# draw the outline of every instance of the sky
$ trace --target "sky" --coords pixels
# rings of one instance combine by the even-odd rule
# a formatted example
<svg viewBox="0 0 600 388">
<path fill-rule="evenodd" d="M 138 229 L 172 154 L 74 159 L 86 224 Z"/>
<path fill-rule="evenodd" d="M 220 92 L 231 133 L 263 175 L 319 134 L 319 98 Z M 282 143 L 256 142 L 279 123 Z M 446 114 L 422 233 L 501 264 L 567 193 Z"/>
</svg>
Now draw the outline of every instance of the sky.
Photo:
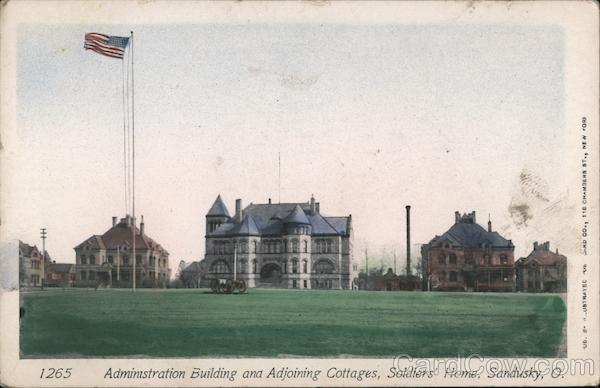
<svg viewBox="0 0 600 388">
<path fill-rule="evenodd" d="M 219 193 L 233 214 L 236 197 L 244 203 L 305 202 L 314 194 L 324 215 L 337 216 L 352 214 L 355 233 L 355 258 L 362 262 L 365 247 L 374 254 L 396 250 L 403 261 L 405 249 L 405 205 L 412 205 L 412 244 L 423 243 L 444 232 L 454 223 L 454 212 L 477 212 L 477 222 L 485 226 L 490 216 L 494 229 L 515 242 L 515 257 L 528 255 L 533 241 L 551 241 L 552 249 L 575 250 L 577 243 L 566 239 L 560 221 L 575 214 L 574 205 L 566 200 L 569 189 L 561 178 L 566 174 L 561 157 L 564 132 L 563 31 L 554 26 L 423 24 L 419 25 L 279 24 L 252 24 L 240 25 L 206 24 L 136 25 L 135 35 L 136 214 L 144 215 L 146 232 L 168 250 L 173 270 L 181 260 L 198 260 L 204 256 L 205 215 Z M 39 227 L 48 228 L 47 250 L 57 261 L 74 262 L 74 247 L 93 234 L 103 234 L 111 225 L 111 216 L 124 216 L 123 159 L 122 61 L 82 50 L 86 31 L 127 36 L 131 26 L 99 25 L 35 25 L 20 25 L 17 38 L 17 132 L 8 157 L 20 168 L 10 176 L 9 217 L 13 222 L 8 237 L 40 245 Z M 281 195 L 279 199 L 278 153 L 281 157 Z"/>
</svg>

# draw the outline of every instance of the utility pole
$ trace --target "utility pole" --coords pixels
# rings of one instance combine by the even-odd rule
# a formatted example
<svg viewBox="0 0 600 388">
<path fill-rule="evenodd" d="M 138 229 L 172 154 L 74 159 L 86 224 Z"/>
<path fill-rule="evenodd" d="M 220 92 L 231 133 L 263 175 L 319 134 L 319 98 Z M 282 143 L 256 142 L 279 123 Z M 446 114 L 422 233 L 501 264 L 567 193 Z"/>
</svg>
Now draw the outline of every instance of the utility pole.
<svg viewBox="0 0 600 388">
<path fill-rule="evenodd" d="M 46 228 L 40 228 L 40 233 L 42 241 L 42 261 L 43 275 L 41 279 L 41 285 L 43 291 L 43 289 L 45 273 L 46 256 L 45 241 L 47 237 L 47 233 Z"/>
<path fill-rule="evenodd" d="M 40 233 L 42 241 L 42 253 L 44 261 L 45 261 L 46 256 L 45 241 L 47 237 L 47 233 L 46 228 L 40 228 Z"/>
<path fill-rule="evenodd" d="M 369 289 L 368 285 L 369 275 L 368 258 L 368 252 L 366 247 L 365 249 L 366 267 L 366 287 L 367 291 Z"/>
</svg>

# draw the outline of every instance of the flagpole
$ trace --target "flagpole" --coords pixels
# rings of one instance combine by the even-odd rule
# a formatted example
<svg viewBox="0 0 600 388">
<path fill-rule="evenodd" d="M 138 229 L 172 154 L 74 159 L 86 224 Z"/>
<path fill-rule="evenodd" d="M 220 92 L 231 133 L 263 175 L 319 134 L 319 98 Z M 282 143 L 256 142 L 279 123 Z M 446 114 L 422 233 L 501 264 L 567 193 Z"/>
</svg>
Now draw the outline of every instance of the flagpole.
<svg viewBox="0 0 600 388">
<path fill-rule="evenodd" d="M 135 230 L 136 226 L 135 207 L 135 123 L 134 86 L 134 32 L 131 31 L 131 79 L 132 92 L 131 90 L 132 98 L 132 124 L 131 128 L 132 134 L 132 216 L 133 224 L 132 228 L 133 238 L 133 289 L 134 293 L 136 289 L 136 279 L 137 275 L 136 268 L 137 261 L 136 250 L 136 241 Z"/>
</svg>

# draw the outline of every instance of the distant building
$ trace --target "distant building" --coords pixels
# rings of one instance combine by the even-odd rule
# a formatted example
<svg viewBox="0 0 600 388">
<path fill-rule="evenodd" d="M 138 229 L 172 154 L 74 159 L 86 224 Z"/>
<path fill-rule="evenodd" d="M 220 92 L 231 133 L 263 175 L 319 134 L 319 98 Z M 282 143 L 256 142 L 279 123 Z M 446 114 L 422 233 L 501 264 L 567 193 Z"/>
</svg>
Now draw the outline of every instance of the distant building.
<svg viewBox="0 0 600 388">
<path fill-rule="evenodd" d="M 177 277 L 181 280 L 183 287 L 188 288 L 199 288 L 201 285 L 202 274 L 204 273 L 202 263 L 201 261 L 195 261 L 188 264 L 182 261 L 180 265 L 179 276 Z"/>
<path fill-rule="evenodd" d="M 319 203 L 313 198 L 307 203 L 282 203 L 250 204 L 244 210 L 240 199 L 236 200 L 236 211 L 232 218 L 219 195 L 206 215 L 206 254 L 203 264 L 206 269 L 203 279 L 203 286 L 207 286 L 212 279 L 233 279 L 234 251 L 236 252 L 237 278 L 245 281 L 248 287 L 314 288 L 351 289 L 359 267 L 353 260 L 353 251 L 352 240 L 353 236 L 351 216 L 332 217 L 321 215 Z"/>
<path fill-rule="evenodd" d="M 534 242 L 532 252 L 526 257 L 520 258 L 515 264 L 517 276 L 517 290 L 528 292 L 567 292 L 567 260 L 566 256 L 559 254 L 557 249 L 555 253 L 550 250 L 550 244 L 548 241 L 541 244 Z"/>
<path fill-rule="evenodd" d="M 50 262 L 47 262 L 45 272 L 45 285 L 52 287 L 72 287 L 76 278 L 76 273 L 75 264 L 67 263 L 57 263 L 54 261 Z"/>
<path fill-rule="evenodd" d="M 514 291 L 515 287 L 514 254 L 514 246 L 511 241 L 506 239 L 492 229 L 492 224 L 489 220 L 487 230 L 476 223 L 476 213 L 462 214 L 455 212 L 455 223 L 446 232 L 439 236 L 435 236 L 429 243 L 422 247 L 421 252 L 427 259 L 424 266 L 427 274 L 426 289 L 433 290 L 460 291 Z"/>
<path fill-rule="evenodd" d="M 133 282 L 133 236 L 132 227 L 135 231 L 136 265 L 136 287 L 165 287 L 170 279 L 169 253 L 158 243 L 146 235 L 143 217 L 139 229 L 134 224 L 133 218 L 128 215 L 117 223 L 117 218 L 113 217 L 112 227 L 102 235 L 93 235 L 74 248 L 76 256 L 76 286 L 95 286 L 100 285 L 116 287 L 131 287 Z"/>
<path fill-rule="evenodd" d="M 19 284 L 21 288 L 34 287 L 39 287 L 43 286 L 45 262 L 44 264 L 44 258 L 37 246 L 32 246 L 19 240 Z"/>
</svg>

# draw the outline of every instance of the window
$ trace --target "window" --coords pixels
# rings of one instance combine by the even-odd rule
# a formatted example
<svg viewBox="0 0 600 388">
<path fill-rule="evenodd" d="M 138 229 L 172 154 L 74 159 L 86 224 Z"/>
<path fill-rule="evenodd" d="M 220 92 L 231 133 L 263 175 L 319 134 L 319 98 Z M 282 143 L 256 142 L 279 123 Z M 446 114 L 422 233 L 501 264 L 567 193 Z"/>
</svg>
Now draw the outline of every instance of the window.
<svg viewBox="0 0 600 388">
<path fill-rule="evenodd" d="M 96 263 L 95 257 L 94 255 L 90 255 L 89 260 L 89 264 L 91 265 L 95 265 Z"/>
<path fill-rule="evenodd" d="M 253 259 L 252 262 L 252 273 L 257 273 L 257 263 L 256 259 Z"/>
<path fill-rule="evenodd" d="M 140 255 L 136 255 L 136 265 L 141 265 L 142 263 L 142 256 Z"/>
<path fill-rule="evenodd" d="M 440 255 L 439 253 L 438 260 L 438 264 L 441 265 L 445 265 L 446 263 L 446 258 L 445 254 L 441 253 Z"/>
<path fill-rule="evenodd" d="M 465 260 L 465 264 L 469 264 L 472 265 L 474 261 L 473 260 L 473 253 L 471 252 L 465 252 L 465 256 L 464 254 Z"/>
<path fill-rule="evenodd" d="M 303 241 L 303 252 L 306 253 L 308 252 L 308 243 L 305 239 L 305 241 Z"/>
<path fill-rule="evenodd" d="M 487 254 L 485 256 L 484 254 L 483 260 L 485 265 L 491 265 L 492 263 L 491 256 Z"/>
<path fill-rule="evenodd" d="M 508 259 L 507 255 L 503 254 L 501 254 L 500 257 L 501 264 L 504 265 L 508 264 Z"/>
<path fill-rule="evenodd" d="M 211 267 L 211 272 L 214 273 L 230 273 L 230 270 L 228 264 L 223 260 L 219 260 L 215 262 L 214 262 Z"/>
<path fill-rule="evenodd" d="M 307 272 L 308 263 L 306 259 L 304 259 L 303 262 L 303 273 L 307 273 L 308 271 Z"/>
<path fill-rule="evenodd" d="M 293 280 L 293 288 L 297 288 L 297 280 Z"/>
<path fill-rule="evenodd" d="M 86 280 L 86 277 L 87 273 L 82 271 L 81 273 L 80 271 L 80 280 Z"/>
<path fill-rule="evenodd" d="M 299 252 L 298 249 L 299 249 L 298 246 L 298 241 L 296 240 L 295 239 L 292 243 L 292 251 L 293 253 L 297 253 Z"/>
<path fill-rule="evenodd" d="M 316 263 L 315 268 L 315 272 L 318 274 L 330 274 L 334 273 L 334 266 L 329 260 L 325 259 L 321 259 Z"/>
<path fill-rule="evenodd" d="M 151 256 L 149 260 L 149 264 L 152 268 L 153 267 L 156 265 L 156 258 L 152 256 Z M 159 265 L 161 260 L 159 258 Z"/>
<path fill-rule="evenodd" d="M 122 264 L 125 265 L 129 265 L 129 259 L 127 255 L 123 255 L 122 258 Z"/>
<path fill-rule="evenodd" d="M 316 243 L 316 250 L 318 253 L 322 253 L 322 243 L 319 239 Z"/>
<path fill-rule="evenodd" d="M 306 288 L 307 288 L 307 280 L 303 280 L 303 287 Z"/>
<path fill-rule="evenodd" d="M 287 273 L 288 271 L 287 265 L 287 261 L 284 261 L 283 266 L 283 273 Z"/>
<path fill-rule="evenodd" d="M 455 254 L 454 253 L 450 253 L 449 258 L 449 264 L 454 265 L 458 264 L 457 263 L 457 258 Z"/>
<path fill-rule="evenodd" d="M 332 281 L 333 280 L 330 279 L 326 280 L 326 285 L 328 289 L 331 289 L 332 287 Z"/>
<path fill-rule="evenodd" d="M 441 281 L 445 281 L 446 279 L 446 273 L 443 271 L 442 271 L 438 273 L 438 280 Z"/>
<path fill-rule="evenodd" d="M 108 263 L 112 264 L 114 263 L 114 259 L 112 255 L 111 257 L 110 254 L 107 259 L 108 261 Z"/>
<path fill-rule="evenodd" d="M 245 259 L 240 261 L 240 273 L 246 273 L 247 271 L 247 261 Z"/>
<path fill-rule="evenodd" d="M 82 255 L 80 259 L 80 263 L 83 264 L 87 264 L 87 259 L 85 255 Z"/>
<path fill-rule="evenodd" d="M 257 253 L 257 241 L 253 241 L 253 253 Z"/>
<path fill-rule="evenodd" d="M 327 241 L 326 244 L 326 253 L 331 253 L 332 251 L 332 243 L 331 241 Z"/>
<path fill-rule="evenodd" d="M 452 272 L 449 273 L 449 280 L 453 282 L 456 282 L 457 280 L 457 272 L 452 271 Z"/>
<path fill-rule="evenodd" d="M 97 274 L 93 271 L 90 271 L 89 274 L 89 280 L 95 280 L 95 274 Z"/>
<path fill-rule="evenodd" d="M 298 259 L 294 258 L 293 260 L 292 258 L 292 273 L 296 274 L 297 272 L 298 274 Z"/>
<path fill-rule="evenodd" d="M 288 245 L 287 240 L 284 240 L 283 243 L 283 252 L 288 252 Z"/>
</svg>

